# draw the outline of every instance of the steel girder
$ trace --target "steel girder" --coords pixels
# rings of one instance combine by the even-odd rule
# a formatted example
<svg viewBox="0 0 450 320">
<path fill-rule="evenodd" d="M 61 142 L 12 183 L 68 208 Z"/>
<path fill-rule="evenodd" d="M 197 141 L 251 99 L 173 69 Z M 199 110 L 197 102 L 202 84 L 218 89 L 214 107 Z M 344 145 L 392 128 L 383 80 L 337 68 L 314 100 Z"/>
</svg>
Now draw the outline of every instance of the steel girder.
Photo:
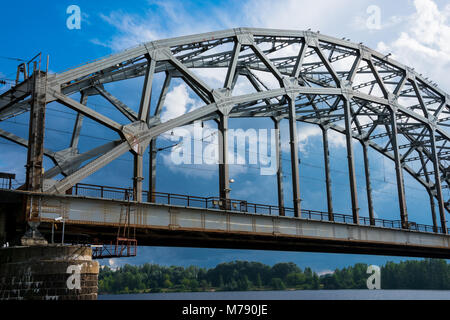
<svg viewBox="0 0 450 320">
<path fill-rule="evenodd" d="M 60 73 L 47 75 L 46 103 L 55 101 L 78 112 L 71 145 L 65 157 L 54 157 L 56 153 L 46 150 L 57 166 L 50 170 L 51 176 L 61 172 L 65 177 L 43 191 L 50 193 L 62 193 L 129 150 L 135 154 L 135 188 L 139 194 L 142 189 L 142 155 L 149 143 L 162 133 L 197 120 L 243 117 L 270 117 L 279 121 L 284 118 L 291 118 L 291 131 L 294 120 L 320 125 L 324 133 L 329 129 L 345 134 L 347 139 L 353 215 L 356 222 L 359 210 L 354 175 L 351 138 L 358 139 L 365 147 L 370 147 L 395 162 L 402 223 L 407 226 L 408 221 L 403 182 L 403 171 L 407 172 L 426 188 L 429 194 L 438 201 L 441 226 L 446 231 L 444 207 L 448 210 L 441 189 L 449 187 L 448 163 L 449 157 L 449 136 L 445 128 L 450 125 L 450 96 L 413 69 L 363 45 L 309 31 L 278 30 L 247 28 L 232 29 L 150 42 Z M 206 105 L 186 114 L 162 123 L 159 118 L 170 83 L 173 78 L 181 78 Z M 79 155 L 76 146 L 83 117 L 88 117 L 118 133 L 121 139 Z M 29 110 L 31 101 L 28 82 L 24 82 L 0 96 L 0 121 Z M 141 102 L 138 111 L 128 107 L 104 88 L 104 84 L 144 76 Z M 128 124 L 118 123 L 88 107 L 87 96 L 99 94 L 130 120 Z M 226 69 L 226 75 L 220 87 L 215 86 L 197 75 L 196 69 Z M 154 110 L 150 105 L 154 75 L 164 71 L 166 79 Z M 1 131 L 0 135 L 23 145 L 28 142 L 5 131 Z M 246 92 L 237 93 L 236 84 L 240 80 L 247 81 Z M 300 196 L 297 176 L 294 201 L 300 209 Z M 79 103 L 69 96 L 79 92 L 83 95 Z M 91 158 L 95 159 L 80 168 L 81 163 Z M 297 143 L 293 135 L 290 143 Z M 331 192 L 328 201 L 331 209 Z"/>
</svg>

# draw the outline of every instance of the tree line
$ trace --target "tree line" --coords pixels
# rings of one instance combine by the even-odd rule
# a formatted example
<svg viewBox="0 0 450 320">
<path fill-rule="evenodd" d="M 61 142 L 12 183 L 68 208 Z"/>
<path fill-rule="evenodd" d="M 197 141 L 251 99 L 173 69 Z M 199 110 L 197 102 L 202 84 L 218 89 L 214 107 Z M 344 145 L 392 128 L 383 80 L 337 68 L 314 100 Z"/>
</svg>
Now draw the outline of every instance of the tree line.
<svg viewBox="0 0 450 320">
<path fill-rule="evenodd" d="M 184 267 L 176 266 L 163 266 L 155 264 L 145 264 L 140 266 L 126 265 L 115 270 L 106 266 L 101 268 L 99 274 L 99 293 L 119 294 L 125 293 L 189 291 L 236 291 L 259 290 L 277 290 L 294 289 L 298 290 L 331 289 L 367 289 L 366 280 L 371 275 L 367 273 L 367 264 L 360 263 L 341 269 L 336 269 L 333 273 L 325 274 L 320 276 L 310 268 L 302 269 L 292 262 L 284 263 L 278 263 L 272 266 L 266 265 L 259 262 L 235 261 L 234 262 L 222 263 L 213 268 L 206 269 L 195 266 Z M 450 290 L 450 265 L 445 260 L 435 259 L 426 259 L 424 260 L 408 260 L 397 263 L 389 262 L 381 267 L 381 289 L 423 289 Z"/>
</svg>

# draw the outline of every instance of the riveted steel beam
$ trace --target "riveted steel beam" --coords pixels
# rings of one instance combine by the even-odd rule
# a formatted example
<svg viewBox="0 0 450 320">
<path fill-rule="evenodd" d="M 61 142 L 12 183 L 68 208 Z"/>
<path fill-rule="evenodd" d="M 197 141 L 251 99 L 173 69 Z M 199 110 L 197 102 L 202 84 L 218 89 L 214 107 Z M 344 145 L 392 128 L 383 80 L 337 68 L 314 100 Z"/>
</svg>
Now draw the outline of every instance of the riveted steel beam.
<svg viewBox="0 0 450 320">
<path fill-rule="evenodd" d="M 333 207 L 332 194 L 332 184 L 330 170 L 330 156 L 328 138 L 328 128 L 322 125 L 319 125 L 322 131 L 323 149 L 324 158 L 325 176 L 326 191 L 327 201 L 328 217 L 329 221 L 334 221 Z"/>
<path fill-rule="evenodd" d="M 354 163 L 354 154 L 352 140 L 352 126 L 351 120 L 352 116 L 351 111 L 350 102 L 348 97 L 344 97 L 343 102 L 343 106 L 345 118 L 345 129 L 347 152 L 348 166 L 350 187 L 350 191 L 352 207 L 353 221 L 355 224 L 359 224 L 359 210 L 357 192 L 356 177 Z"/>
<path fill-rule="evenodd" d="M 347 142 L 353 138 L 361 140 L 369 139 L 367 145 L 395 162 L 399 171 L 408 172 L 438 199 L 439 195 L 428 176 L 439 174 L 441 188 L 449 186 L 450 176 L 443 174 L 446 166 L 442 154 L 450 137 L 445 128 L 447 115 L 450 111 L 450 96 L 412 69 L 384 55 L 362 45 L 310 31 L 276 30 L 253 28 L 238 28 L 220 31 L 149 42 L 139 46 L 49 77 L 47 103 L 56 99 L 79 113 L 80 117 L 87 116 L 124 136 L 124 127 L 105 116 L 90 109 L 83 103 L 69 100 L 69 95 L 78 92 L 90 92 L 106 83 L 139 77 L 151 80 L 150 75 L 165 71 L 167 75 L 154 115 L 149 117 L 150 87 L 149 81 L 144 85 L 145 91 L 138 115 L 107 93 L 99 92 L 133 123 L 138 119 L 147 122 L 148 127 L 127 138 L 128 146 L 145 145 L 160 134 L 178 126 L 192 123 L 197 120 L 216 119 L 218 110 L 232 113 L 228 117 L 270 117 L 289 118 L 291 106 L 285 95 L 295 95 L 295 120 L 318 124 L 325 124 L 331 129 L 346 134 Z M 170 77 L 181 77 L 192 90 L 205 102 L 205 106 L 161 124 L 158 118 L 170 85 Z M 18 92 L 28 84 L 22 83 L 0 96 L 1 120 L 19 114 L 29 109 L 24 92 Z M 227 68 L 227 75 L 222 88 L 210 89 L 216 86 L 196 75 L 195 68 Z M 61 190 L 65 188 L 67 182 L 73 183 L 83 176 L 88 176 L 103 166 L 105 162 L 99 161 L 87 170 L 82 168 L 66 177 L 61 185 L 55 185 Z M 238 79 L 237 75 L 247 76 L 257 92 L 239 95 L 231 90 Z M 427 173 L 413 169 L 415 162 L 420 160 L 411 153 L 420 149 L 427 162 L 437 164 L 437 169 Z M 278 81 L 281 88 L 274 89 L 260 81 L 260 71 L 272 74 Z M 432 127 L 435 134 L 434 148 L 430 147 L 432 142 L 417 132 L 423 132 L 425 127 Z M 336 71 L 333 67 L 335 62 L 345 58 L 353 58 L 353 64 Z M 391 128 L 386 106 L 396 111 L 396 134 Z M 394 148 L 390 146 L 397 134 L 408 139 L 408 144 Z M 349 108 L 334 107 L 332 101 L 338 101 L 343 96 L 349 96 Z M 372 74 L 375 80 L 352 84 L 357 77 Z M 417 98 L 418 104 L 402 105 L 402 98 Z M 299 53 L 283 52 L 283 47 L 299 46 Z M 341 86 L 340 79 L 347 79 L 344 90 L 332 87 L 334 81 L 337 87 Z M 377 84 L 384 95 L 378 98 L 373 92 Z M 398 150 L 407 146 L 406 154 L 398 160 Z M 390 144 L 378 145 L 383 137 L 389 137 Z M 72 149 L 76 144 L 76 124 L 71 145 Z M 240 54 L 243 48 L 251 48 L 244 54 Z M 368 123 L 362 122 L 362 117 L 369 117 Z M 392 94 L 388 90 L 388 86 L 395 88 Z M 221 45 L 226 45 L 226 49 L 221 51 Z M 366 61 L 367 65 L 361 66 L 361 61 Z M 116 156 L 122 151 L 110 153 Z M 413 162 L 409 168 L 405 162 Z M 352 199 L 352 211 L 356 207 Z M 236 106 L 230 111 L 228 105 Z M 304 63 L 309 56 L 313 59 Z M 1 108 L 7 105 L 7 111 Z"/>
<path fill-rule="evenodd" d="M 431 151 L 432 155 L 432 159 L 434 171 L 435 186 L 434 186 L 437 197 L 441 222 L 441 228 L 443 233 L 447 233 L 446 219 L 445 214 L 445 209 L 441 183 L 439 161 L 436 150 L 435 133 L 431 127 L 430 133 Z"/>
<path fill-rule="evenodd" d="M 406 203 L 404 183 L 402 165 L 400 159 L 400 155 L 398 145 L 398 135 L 397 124 L 396 111 L 389 107 L 390 119 L 391 135 L 390 139 L 393 150 L 396 175 L 397 188 L 400 213 L 400 217 L 402 222 L 402 227 L 406 229 L 408 228 L 408 216 L 407 212 Z"/>
<path fill-rule="evenodd" d="M 429 188 L 426 188 L 429 196 L 431 213 L 432 217 L 433 227 L 434 232 L 438 232 L 438 229 L 435 206 L 434 197 L 433 191 L 431 187 L 427 187 Z M 421 163 L 423 169 L 426 174 L 425 177 L 426 181 L 431 185 L 430 178 L 427 171 L 428 171 L 422 150 L 418 150 L 419 157 L 418 157 Z"/>
<path fill-rule="evenodd" d="M 149 188 L 148 186 L 149 194 L 148 193 L 149 198 L 146 200 L 149 202 L 155 202 L 156 182 L 157 159 L 157 155 L 156 138 L 152 138 L 150 142 L 149 153 L 149 184 L 148 182 Z"/>
<path fill-rule="evenodd" d="M 226 78 L 225 79 L 224 88 L 226 88 L 230 90 L 232 89 L 232 85 L 235 73 L 236 73 L 236 69 L 240 51 L 241 51 L 241 44 L 239 41 L 235 41 L 233 51 L 233 55 L 232 53 L 230 64 L 227 70 Z"/>
<path fill-rule="evenodd" d="M 229 183 L 229 179 L 228 140 L 228 114 L 224 114 L 220 111 L 219 116 L 218 128 L 219 134 L 219 194 L 222 202 L 222 207 L 225 209 L 229 209 L 229 194 L 231 190 Z"/>
<path fill-rule="evenodd" d="M 363 151 L 363 156 L 365 173 L 366 189 L 368 205 L 368 210 L 370 222 L 371 225 L 375 225 L 374 209 L 373 206 L 372 191 L 370 175 L 370 170 L 368 152 L 368 145 L 366 141 L 361 141 L 361 143 Z"/>
<path fill-rule="evenodd" d="M 84 116 L 80 113 L 77 113 L 72 135 L 71 140 L 70 147 L 74 149 L 77 149 L 83 121 Z M 88 97 L 89 96 L 85 93 L 87 92 L 81 92 L 80 102 L 82 105 L 86 105 Z"/>
<path fill-rule="evenodd" d="M 299 172 L 299 168 L 298 164 L 299 160 L 298 155 L 298 146 L 297 125 L 295 109 L 295 104 L 294 97 L 290 96 L 292 97 L 288 97 L 289 111 L 289 129 L 290 139 L 291 163 L 292 185 L 294 213 L 294 217 L 301 217 L 301 202 L 300 193 Z"/>
<path fill-rule="evenodd" d="M 122 128 L 122 125 L 107 117 L 80 103 L 56 91 L 52 91 L 51 93 L 59 102 L 93 120 L 98 122 L 103 125 L 117 132 L 121 132 Z"/>
<path fill-rule="evenodd" d="M 274 123 L 275 131 L 275 141 L 277 165 L 277 193 L 279 212 L 280 217 L 285 215 L 284 193 L 283 172 L 282 160 L 281 141 L 280 118 L 272 118 Z"/>
<path fill-rule="evenodd" d="M 150 59 L 146 72 L 142 91 L 141 100 L 139 111 L 138 119 L 142 121 L 147 121 L 149 114 L 151 99 L 152 87 L 153 79 L 156 63 L 155 59 Z"/>
<path fill-rule="evenodd" d="M 134 163 L 133 178 L 133 186 L 134 200 L 138 202 L 142 202 L 143 201 L 143 197 L 142 193 L 143 189 L 143 156 L 141 152 L 134 154 L 134 160 L 133 165 Z"/>
<path fill-rule="evenodd" d="M 56 165 L 52 168 L 44 172 L 44 179 L 50 179 L 56 176 L 61 173 L 66 176 L 76 171 L 83 162 L 101 155 L 113 149 L 121 141 L 119 140 L 108 142 L 83 153 L 77 153 L 75 149 L 70 148 L 55 153 L 54 160 Z"/>
<path fill-rule="evenodd" d="M 107 91 L 101 86 L 95 86 L 94 88 L 109 102 L 119 111 L 132 122 L 137 121 L 138 117 L 138 116 L 135 111 L 134 111 L 127 106 L 122 102 Z"/>
<path fill-rule="evenodd" d="M 26 170 L 26 190 L 33 191 L 42 191 L 43 183 L 43 165 L 44 145 L 45 123 L 46 95 L 46 84 L 47 80 L 46 76 L 39 71 L 35 71 L 31 79 L 33 80 L 32 99 L 30 112 L 29 129 L 28 150 Z M 34 215 L 34 211 L 31 209 L 33 212 L 30 214 Z"/>
<path fill-rule="evenodd" d="M 29 141 L 14 134 L 1 129 L 0 130 L 0 137 L 15 143 L 24 147 L 28 148 L 29 145 Z M 44 147 L 43 151 L 44 155 L 55 161 L 55 152 Z"/>
</svg>

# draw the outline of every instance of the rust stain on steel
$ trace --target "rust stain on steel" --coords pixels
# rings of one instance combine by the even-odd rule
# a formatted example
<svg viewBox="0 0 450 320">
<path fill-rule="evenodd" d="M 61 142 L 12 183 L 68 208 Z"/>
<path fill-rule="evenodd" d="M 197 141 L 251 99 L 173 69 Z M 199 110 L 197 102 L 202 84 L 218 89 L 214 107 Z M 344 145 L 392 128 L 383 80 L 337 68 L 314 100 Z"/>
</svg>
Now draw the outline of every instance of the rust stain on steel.
<svg viewBox="0 0 450 320">
<path fill-rule="evenodd" d="M 450 250 L 449 246 L 444 246 L 408 244 L 383 241 L 368 241 L 353 239 L 345 239 L 322 237 L 317 237 L 301 235 L 293 235 L 270 232 L 265 233 L 261 232 L 237 231 L 226 231 L 218 229 L 189 228 L 170 225 L 166 226 L 138 225 L 130 225 L 131 228 L 157 230 L 172 230 L 192 232 L 211 233 L 241 235 L 250 235 L 258 237 L 264 237 L 271 236 L 274 238 L 287 238 L 301 240 L 305 240 L 329 242 L 330 241 L 346 245 L 350 244 L 357 245 L 367 245 L 371 246 L 378 244 L 387 246 L 404 247 L 405 249 L 410 248 L 429 248 Z M 120 223 L 101 223 L 89 221 L 90 222 L 73 220 L 66 220 L 66 226 L 71 224 L 78 225 L 90 225 L 105 226 L 118 227 Z M 43 218 L 40 222 L 52 222 L 52 219 L 47 219 Z"/>
<path fill-rule="evenodd" d="M 136 213 L 130 227 L 145 230 L 154 230 L 179 232 L 191 232 L 198 233 L 199 238 L 202 234 L 219 234 L 231 236 L 251 236 L 260 239 L 265 238 L 274 240 L 279 239 L 293 239 L 296 243 L 307 242 L 330 242 L 345 246 L 362 246 L 366 245 L 375 249 L 377 245 L 386 247 L 390 246 L 396 250 L 413 251 L 417 248 L 441 250 L 450 252 L 450 236 L 417 231 L 392 229 L 374 226 L 361 225 L 357 226 L 345 223 L 294 218 L 226 211 L 159 204 L 138 204 L 125 201 L 111 200 L 65 196 L 44 195 L 45 200 L 41 218 L 42 222 L 51 222 L 57 206 L 67 215 L 66 224 L 114 227 L 119 226 L 120 207 L 130 206 Z M 91 218 L 98 221 L 86 221 L 83 210 L 88 210 Z"/>
</svg>

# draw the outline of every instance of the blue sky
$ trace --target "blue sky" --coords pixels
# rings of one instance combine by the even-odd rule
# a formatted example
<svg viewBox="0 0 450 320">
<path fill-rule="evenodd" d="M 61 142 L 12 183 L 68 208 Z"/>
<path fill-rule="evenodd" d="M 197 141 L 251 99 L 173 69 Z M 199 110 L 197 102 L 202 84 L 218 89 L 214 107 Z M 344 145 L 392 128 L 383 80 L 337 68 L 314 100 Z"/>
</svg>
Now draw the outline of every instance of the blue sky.
<svg viewBox="0 0 450 320">
<path fill-rule="evenodd" d="M 435 0 L 397 1 L 313 1 L 281 1 L 257 0 L 237 1 L 154 1 L 140 0 L 125 3 L 121 1 L 43 1 L 27 3 L 25 11 L 21 2 L 6 2 L 0 14 L 4 26 L 0 66 L 0 79 L 14 79 L 17 62 L 7 58 L 28 59 L 40 51 L 50 56 L 50 72 L 57 72 L 147 41 L 237 27 L 260 27 L 305 30 L 309 28 L 331 36 L 349 38 L 385 53 L 391 52 L 394 58 L 428 76 L 450 93 L 450 79 L 446 76 L 450 68 L 450 6 L 444 1 Z M 317 271 L 329 270 L 358 262 L 380 264 L 395 258 L 374 256 L 207 249 L 162 248 L 145 247 L 141 249 L 137 258 L 108 261 L 114 264 L 151 262 L 155 263 L 211 266 L 224 261 L 247 259 L 273 264 L 280 261 L 293 261 L 302 266 L 310 266 Z M 304 209 L 326 210 L 322 141 L 319 128 L 306 124 L 299 124 L 300 156 L 300 181 Z M 168 152 L 158 154 L 157 191 L 206 196 L 217 195 L 218 185 L 217 173 L 214 168 L 186 166 L 176 167 L 168 161 Z M 389 219 L 399 219 L 393 163 L 370 150 L 370 158 L 375 210 L 378 217 Z M 276 176 L 260 176 L 258 168 L 245 166 L 231 166 L 231 176 L 236 181 L 232 186 L 231 197 L 261 203 L 276 204 Z M 336 134 L 331 137 L 331 160 L 334 206 L 336 212 L 351 214 L 347 173 L 345 144 L 342 136 Z M 68 146 L 75 116 L 72 111 L 50 104 L 47 116 L 47 147 L 58 151 Z M 83 182 L 120 186 L 132 186 L 132 157 L 127 153 Z M 431 217 L 427 192 L 413 179 L 405 174 L 409 220 L 431 225 Z M 22 182 L 26 154 L 22 148 L 0 139 L 0 148 L 6 157 L 0 158 L 0 171 L 17 172 L 17 181 Z M 168 92 L 175 104 L 166 103 L 165 112 L 171 113 L 190 108 L 199 103 L 198 98 L 180 82 L 175 82 Z M 126 80 L 120 85 L 112 84 L 107 89 L 137 111 L 142 83 L 141 79 Z M 80 150 L 86 150 L 116 137 L 112 132 L 97 126 L 90 120 L 86 120 L 80 143 Z M 361 216 L 368 216 L 361 147 L 355 143 L 355 159 Z M 0 123 L 0 127 L 27 138 L 27 115 Z M 82 13 L 81 30 L 70 30 L 66 27 L 67 7 L 73 4 L 78 5 Z M 269 120 L 240 119 L 229 121 L 232 128 L 263 128 L 271 124 Z M 110 116 L 123 124 L 124 118 L 109 111 L 107 102 L 95 96 L 87 103 L 93 108 Z M 381 23 L 378 29 L 368 29 L 366 22 L 370 15 L 367 11 L 370 5 L 378 5 Z M 288 160 L 284 162 L 286 206 L 291 206 L 290 165 Z M 282 142 L 287 146 L 287 123 L 282 123 Z M 154 87 L 156 91 L 160 90 L 164 78 L 156 77 Z M 166 139 L 159 139 L 159 147 L 173 143 Z M 283 159 L 289 159 L 286 146 Z M 148 176 L 148 168 L 144 169 L 144 176 Z M 148 164 L 148 153 L 143 160 Z M 46 161 L 46 169 L 52 164 Z"/>
</svg>

